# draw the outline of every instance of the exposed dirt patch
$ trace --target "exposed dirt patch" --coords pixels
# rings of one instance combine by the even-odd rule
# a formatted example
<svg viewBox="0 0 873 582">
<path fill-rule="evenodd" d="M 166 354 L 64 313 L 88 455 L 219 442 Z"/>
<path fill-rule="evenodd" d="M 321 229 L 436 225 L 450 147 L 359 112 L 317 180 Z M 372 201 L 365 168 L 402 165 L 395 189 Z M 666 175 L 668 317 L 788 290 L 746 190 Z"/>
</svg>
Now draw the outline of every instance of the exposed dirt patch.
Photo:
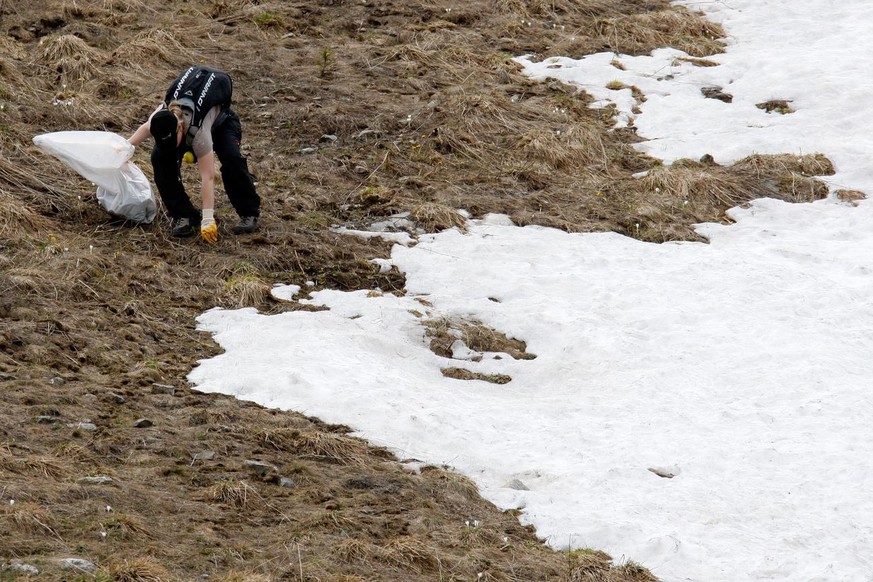
<svg viewBox="0 0 873 582">
<path fill-rule="evenodd" d="M 540 224 L 577 232 L 611 230 L 654 242 L 694 237 L 693 223 L 724 220 L 724 209 L 763 195 L 804 202 L 825 193 L 812 176 L 827 173 L 822 160 L 757 157 L 726 168 L 698 161 L 666 168 L 633 150 L 633 131 L 611 131 L 611 110 L 591 110 L 589 96 L 559 82 L 538 83 L 521 76 L 514 55 L 580 55 L 600 50 L 642 53 L 669 43 L 684 49 L 702 65 L 721 45 L 719 28 L 663 1 L 370 0 L 191 0 L 169 3 L 157 0 L 0 0 L 0 486 L 0 563 L 20 560 L 38 567 L 46 580 L 340 580 L 650 580 L 650 574 L 634 563 L 613 564 L 605 555 L 570 558 L 547 549 L 513 512 L 502 512 L 480 498 L 472 483 L 440 467 L 418 467 L 349 436 L 349 428 L 190 389 L 184 379 L 194 364 L 219 352 L 209 336 L 195 330 L 195 316 L 210 307 L 255 307 L 268 314 L 304 307 L 270 299 L 273 283 L 403 293 L 404 277 L 396 271 L 382 272 L 369 259 L 389 256 L 389 243 L 336 234 L 331 225 L 360 228 L 404 212 L 415 228 L 431 231 L 461 225 L 457 208 L 477 217 L 493 211 L 507 214 L 519 224 Z M 133 226 L 111 220 L 95 201 L 93 186 L 31 145 L 34 134 L 71 129 L 106 130 L 128 135 L 146 118 L 178 71 L 196 61 L 227 69 L 235 78 L 235 101 L 244 125 L 244 147 L 264 202 L 261 232 L 249 237 L 230 235 L 233 212 L 219 189 L 220 240 L 216 246 L 171 239 L 163 212 L 152 226 Z M 98 566 L 95 573 L 70 570 L 59 559 L 83 558 Z M 134 160 L 150 176 L 147 147 Z"/>
</svg>

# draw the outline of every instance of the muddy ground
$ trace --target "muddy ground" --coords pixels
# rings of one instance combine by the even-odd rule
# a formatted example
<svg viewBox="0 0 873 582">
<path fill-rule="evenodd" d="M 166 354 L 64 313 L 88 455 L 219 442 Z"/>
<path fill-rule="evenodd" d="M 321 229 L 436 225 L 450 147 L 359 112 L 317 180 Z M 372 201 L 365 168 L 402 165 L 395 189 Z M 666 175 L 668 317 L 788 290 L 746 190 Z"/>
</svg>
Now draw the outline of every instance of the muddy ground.
<svg viewBox="0 0 873 582">
<path fill-rule="evenodd" d="M 361 228 L 404 212 L 425 232 L 464 225 L 455 210 L 508 213 L 518 224 L 541 224 L 576 232 L 611 230 L 654 242 L 696 238 L 691 224 L 722 219 L 726 208 L 763 195 L 804 202 L 828 193 L 812 176 L 830 171 L 822 157 L 753 157 L 728 168 L 692 159 L 668 168 L 634 151 L 634 129 L 613 130 L 610 110 L 591 110 L 589 96 L 556 82 L 531 82 L 511 59 L 520 54 L 575 56 L 606 50 L 636 55 L 667 44 L 684 49 L 700 67 L 720 48 L 721 29 L 660 0 L 216 0 L 0 0 L 0 534 L 0 579 L 26 578 L 28 564 L 45 580 L 528 581 L 653 580 L 629 555 L 613 560 L 595 548 L 568 553 L 552 551 L 511 512 L 502 512 L 480 497 L 472 483 L 443 466 L 412 471 L 389 452 L 349 436 L 350 428 L 190 389 L 185 376 L 198 361 L 219 353 L 210 336 L 195 329 L 195 317 L 210 307 L 255 307 L 268 314 L 304 307 L 269 297 L 275 282 L 403 294 L 403 273 L 382 273 L 368 259 L 389 256 L 388 243 L 335 234 L 332 225 Z M 98 206 L 92 185 L 32 145 L 33 135 L 60 130 L 107 130 L 128 136 L 145 120 L 179 70 L 200 61 L 229 71 L 235 79 L 235 107 L 244 123 L 244 150 L 264 203 L 260 231 L 245 237 L 229 233 L 235 216 L 219 184 L 217 207 L 221 238 L 217 244 L 171 239 L 163 210 L 152 225 L 132 225 L 114 219 Z M 133 159 L 150 176 L 149 147 L 142 146 Z M 193 168 L 186 173 L 190 192 L 198 193 Z M 644 181 L 631 176 L 650 169 Z"/>
</svg>

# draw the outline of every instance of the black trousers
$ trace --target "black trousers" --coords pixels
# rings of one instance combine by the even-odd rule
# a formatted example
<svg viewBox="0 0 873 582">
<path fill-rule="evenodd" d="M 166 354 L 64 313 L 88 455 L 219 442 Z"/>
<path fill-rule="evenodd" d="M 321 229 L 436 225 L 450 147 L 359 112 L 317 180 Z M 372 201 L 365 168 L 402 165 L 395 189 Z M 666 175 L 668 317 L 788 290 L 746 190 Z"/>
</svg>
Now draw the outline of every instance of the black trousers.
<svg viewBox="0 0 873 582">
<path fill-rule="evenodd" d="M 252 177 L 248 169 L 247 161 L 240 152 L 240 145 L 242 137 L 241 124 L 237 114 L 228 108 L 225 120 L 212 128 L 213 149 L 221 165 L 220 171 L 225 191 L 232 205 L 240 217 L 249 216 L 260 216 L 260 199 L 256 191 Z M 154 172 L 154 179 L 160 196 L 170 216 L 174 219 L 189 218 L 196 222 L 200 222 L 200 211 L 195 208 L 185 190 L 181 174 L 182 158 L 187 148 L 161 148 L 156 145 L 152 151 L 151 160 Z"/>
</svg>

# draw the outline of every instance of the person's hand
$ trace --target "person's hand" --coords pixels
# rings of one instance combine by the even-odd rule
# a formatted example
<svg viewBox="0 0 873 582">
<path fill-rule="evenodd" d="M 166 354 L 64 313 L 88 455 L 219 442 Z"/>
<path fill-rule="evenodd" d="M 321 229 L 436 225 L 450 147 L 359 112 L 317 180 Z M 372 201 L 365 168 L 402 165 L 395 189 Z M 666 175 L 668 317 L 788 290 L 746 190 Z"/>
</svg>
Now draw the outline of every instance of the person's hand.
<svg viewBox="0 0 873 582">
<path fill-rule="evenodd" d="M 218 234 L 217 225 L 214 219 L 214 210 L 210 209 L 204 209 L 202 212 L 201 227 L 201 238 L 206 242 L 210 244 L 215 244 L 218 239 Z"/>
</svg>

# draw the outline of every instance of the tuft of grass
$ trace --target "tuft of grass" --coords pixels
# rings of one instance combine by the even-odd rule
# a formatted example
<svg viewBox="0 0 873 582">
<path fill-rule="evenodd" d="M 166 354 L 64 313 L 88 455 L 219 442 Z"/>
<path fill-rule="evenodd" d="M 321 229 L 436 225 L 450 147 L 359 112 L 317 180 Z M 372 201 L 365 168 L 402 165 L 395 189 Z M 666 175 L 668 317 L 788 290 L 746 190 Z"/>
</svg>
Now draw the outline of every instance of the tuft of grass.
<svg viewBox="0 0 873 582">
<path fill-rule="evenodd" d="M 266 429 L 258 434 L 259 440 L 264 446 L 271 446 L 276 449 L 347 465 L 362 465 L 367 454 L 366 444 L 360 441 L 335 434 L 319 431 L 288 428 Z"/>
<path fill-rule="evenodd" d="M 453 367 L 441 369 L 442 375 L 449 378 L 464 380 L 480 380 L 495 384 L 503 385 L 509 383 L 512 379 L 510 376 L 502 374 L 487 374 L 471 371 L 463 368 Z"/>
<path fill-rule="evenodd" d="M 387 558 L 386 551 L 379 546 L 368 541 L 355 538 L 347 538 L 339 543 L 335 548 L 336 554 L 340 559 L 348 563 L 384 562 Z"/>
<path fill-rule="evenodd" d="M 637 55 L 648 51 L 652 46 L 671 46 L 683 51 L 693 57 L 705 57 L 722 52 L 724 45 L 723 38 L 727 35 L 720 25 L 707 21 L 699 14 L 677 7 L 672 7 L 668 10 L 661 10 L 596 19 L 593 26 L 595 34 L 600 35 L 612 51 L 621 54 Z"/>
<path fill-rule="evenodd" d="M 55 520 L 54 515 L 48 510 L 33 502 L 16 502 L 15 504 L 4 504 L 0 510 L 0 519 L 8 520 L 14 526 L 18 529 L 24 532 L 46 534 L 58 538 L 58 535 L 52 526 Z"/>
<path fill-rule="evenodd" d="M 256 489 L 251 485 L 244 481 L 231 480 L 221 481 L 208 488 L 204 496 L 208 500 L 229 505 L 241 509 L 245 509 L 261 499 Z"/>
<path fill-rule="evenodd" d="M 462 232 L 466 230 L 466 218 L 454 209 L 444 204 L 433 202 L 425 202 L 412 208 L 411 212 L 411 216 L 416 223 L 427 232 L 436 232 L 452 228 L 456 228 Z"/>
<path fill-rule="evenodd" d="M 756 104 L 756 107 L 765 111 L 768 113 L 775 112 L 785 115 L 795 111 L 790 105 L 790 100 L 775 99 Z"/>
<path fill-rule="evenodd" d="M 58 459 L 42 456 L 35 456 L 29 455 L 25 457 L 15 457 L 7 447 L 0 448 L 0 470 L 23 475 L 36 475 L 55 480 L 62 478 L 66 473 L 65 469 Z"/>
<path fill-rule="evenodd" d="M 855 206 L 857 206 L 860 201 L 866 199 L 867 197 L 865 193 L 857 190 L 851 190 L 842 189 L 835 191 L 834 195 L 839 200 Z"/>
<path fill-rule="evenodd" d="M 190 60 L 189 54 L 176 36 L 173 30 L 166 30 L 162 28 L 153 28 L 139 33 L 127 42 L 120 44 L 111 55 L 112 61 L 125 66 L 142 70 L 142 63 L 163 62 L 174 66 Z"/>
<path fill-rule="evenodd" d="M 41 41 L 39 54 L 41 61 L 61 73 L 62 85 L 67 86 L 82 86 L 99 72 L 100 52 L 88 45 L 86 41 L 72 34 L 64 34 L 45 38 Z"/>
<path fill-rule="evenodd" d="M 391 540 L 382 546 L 386 561 L 398 567 L 406 569 L 414 569 L 420 572 L 439 569 L 441 563 L 434 549 L 415 538 L 409 537 L 402 537 Z"/>
<path fill-rule="evenodd" d="M 158 562 L 150 558 L 138 557 L 140 558 L 127 559 L 117 562 L 112 563 L 107 567 L 103 568 L 96 574 L 104 573 L 108 574 L 114 582 L 168 582 L 173 579 L 168 571 Z"/>
<path fill-rule="evenodd" d="M 430 340 L 429 348 L 437 355 L 448 358 L 453 358 L 453 344 L 460 340 L 470 349 L 477 352 L 486 352 L 505 353 L 516 359 L 531 360 L 537 357 L 526 351 L 527 346 L 524 341 L 509 337 L 477 320 L 468 321 L 447 317 L 439 317 L 424 321 L 425 333 Z"/>
</svg>

